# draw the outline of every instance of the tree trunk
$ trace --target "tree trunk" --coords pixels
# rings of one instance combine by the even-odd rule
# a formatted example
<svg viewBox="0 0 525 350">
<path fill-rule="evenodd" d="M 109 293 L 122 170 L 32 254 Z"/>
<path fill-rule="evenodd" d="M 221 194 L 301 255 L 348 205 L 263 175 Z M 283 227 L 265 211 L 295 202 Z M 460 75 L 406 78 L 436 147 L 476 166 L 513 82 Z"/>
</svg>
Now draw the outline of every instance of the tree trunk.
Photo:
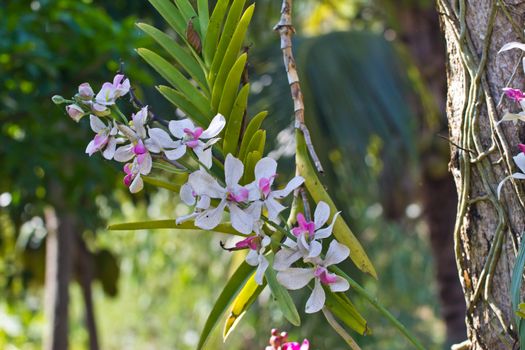
<svg viewBox="0 0 525 350">
<path fill-rule="evenodd" d="M 516 334 L 511 328 L 513 313 L 510 300 L 510 281 L 519 239 L 524 229 L 524 206 L 518 195 L 521 185 L 509 182 L 504 188 L 501 201 L 497 200 L 496 191 L 497 184 L 516 168 L 511 157 L 519 152 L 516 146 L 519 142 L 518 128 L 511 123 L 495 124 L 501 117 L 503 108 L 516 108 L 504 101 L 502 109 L 497 107 L 503 88 L 507 85 L 515 69 L 521 70 L 519 53 L 513 52 L 497 55 L 498 50 L 507 42 L 518 40 L 522 24 L 521 16 L 525 8 L 523 1 L 511 0 L 438 0 L 438 10 L 447 45 L 448 60 L 447 65 L 448 87 L 447 113 L 452 144 L 450 169 L 454 177 L 459 199 L 454 236 L 456 262 L 467 306 L 467 318 L 468 348 L 493 350 L 502 349 L 512 349 L 516 341 Z M 512 83 L 516 87 L 523 87 L 523 74 L 520 70 Z M 518 23 L 514 28 L 509 19 Z"/>
<path fill-rule="evenodd" d="M 45 210 L 45 218 L 47 231 L 46 244 L 46 267 L 45 290 L 45 302 L 46 330 L 44 336 L 44 344 L 43 349 L 48 350 L 68 350 L 68 324 L 69 282 L 71 278 L 72 266 L 72 256 L 71 252 L 73 244 L 73 236 L 75 223 L 73 217 L 69 215 L 62 215 L 59 220 L 54 209 L 50 207 Z"/>
</svg>

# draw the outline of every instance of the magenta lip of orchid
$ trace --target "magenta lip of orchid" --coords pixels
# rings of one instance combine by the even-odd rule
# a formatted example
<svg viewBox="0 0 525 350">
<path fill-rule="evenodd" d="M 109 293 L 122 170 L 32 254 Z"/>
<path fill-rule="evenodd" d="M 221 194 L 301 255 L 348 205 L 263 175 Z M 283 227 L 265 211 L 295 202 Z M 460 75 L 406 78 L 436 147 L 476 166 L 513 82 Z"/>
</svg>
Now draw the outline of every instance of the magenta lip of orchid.
<svg viewBox="0 0 525 350">
<path fill-rule="evenodd" d="M 297 237 L 304 233 L 308 233 L 308 238 L 313 238 L 315 230 L 315 223 L 312 221 L 307 221 L 303 214 L 299 213 L 297 216 L 297 220 L 298 226 L 292 229 L 292 233 Z"/>
<path fill-rule="evenodd" d="M 503 88 L 503 90 L 506 96 L 516 102 L 520 102 L 521 100 L 525 99 L 525 95 L 520 89 L 510 88 Z"/>
<path fill-rule="evenodd" d="M 337 282 L 337 280 L 336 275 L 328 273 L 327 269 L 325 267 L 319 266 L 315 269 L 314 276 L 318 277 L 323 284 L 328 285 Z"/>
<path fill-rule="evenodd" d="M 521 144 L 521 142 L 518 146 L 518 147 L 522 153 L 525 153 L 525 144 Z"/>
</svg>

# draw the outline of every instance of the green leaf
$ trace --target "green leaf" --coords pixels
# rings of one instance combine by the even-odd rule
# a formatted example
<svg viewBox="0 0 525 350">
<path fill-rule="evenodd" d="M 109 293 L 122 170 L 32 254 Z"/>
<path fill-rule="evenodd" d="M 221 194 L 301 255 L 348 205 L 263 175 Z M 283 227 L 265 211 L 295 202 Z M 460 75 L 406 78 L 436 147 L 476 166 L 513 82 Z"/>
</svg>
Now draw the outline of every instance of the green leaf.
<svg viewBox="0 0 525 350">
<path fill-rule="evenodd" d="M 262 124 L 268 113 L 267 111 L 262 111 L 252 118 L 248 124 L 247 128 L 242 136 L 241 146 L 239 152 L 239 159 L 244 159 L 247 152 L 248 146 L 250 142 L 255 134 L 259 129 Z"/>
<path fill-rule="evenodd" d="M 220 89 L 218 85 L 215 85 L 212 91 L 212 108 L 222 114 L 228 119 L 240 85 L 242 76 L 247 60 L 247 54 L 243 53 L 238 59 L 230 71 L 223 87 Z M 219 96 L 219 90 L 223 92 Z"/>
<path fill-rule="evenodd" d="M 199 20 L 200 26 L 201 38 L 204 38 L 207 32 L 209 21 L 209 13 L 208 0 L 197 0 L 197 5 Z"/>
<path fill-rule="evenodd" d="M 167 189 L 171 191 L 179 193 L 180 189 L 181 186 L 179 185 L 164 181 L 160 179 L 147 176 L 142 176 L 143 181 L 148 184 L 161 188 Z"/>
<path fill-rule="evenodd" d="M 326 298 L 325 305 L 330 311 L 346 325 L 355 331 L 362 335 L 366 335 L 371 334 L 371 330 L 368 328 L 366 320 L 361 315 L 347 296 L 343 293 L 335 293 L 328 289 L 325 289 Z"/>
<path fill-rule="evenodd" d="M 144 23 L 138 23 L 137 26 L 156 41 L 160 45 L 165 49 L 168 54 L 173 57 L 182 68 L 196 81 L 203 91 L 209 95 L 209 89 L 206 78 L 206 75 L 197 61 L 175 41 L 163 32 L 154 27 Z"/>
<path fill-rule="evenodd" d="M 244 170 L 244 174 L 241 183 L 244 184 L 248 184 L 254 181 L 255 179 L 254 170 L 257 163 L 262 157 L 262 153 L 256 150 L 248 153 L 246 158 L 244 162 L 245 166 Z"/>
<path fill-rule="evenodd" d="M 203 348 L 211 332 L 214 328 L 225 311 L 231 304 L 234 298 L 242 287 L 255 268 L 249 265 L 244 261 L 237 269 L 226 284 L 215 303 L 207 319 L 200 337 L 197 349 L 199 350 Z"/>
<path fill-rule="evenodd" d="M 254 302 L 260 293 L 262 292 L 266 285 L 265 281 L 262 286 L 256 283 L 254 278 L 255 274 L 252 274 L 242 289 L 233 301 L 229 316 L 226 320 L 223 331 L 223 339 L 226 340 L 226 339 L 236 326 L 249 308 Z"/>
<path fill-rule="evenodd" d="M 255 5 L 253 4 L 247 8 L 242 17 L 232 37 L 224 56 L 220 56 L 216 55 L 216 59 L 220 59 L 220 67 L 215 77 L 216 70 L 210 69 L 209 81 L 213 91 L 216 87 L 220 89 L 216 92 L 220 95 L 222 94 L 222 90 L 226 82 L 227 77 L 231 69 L 235 63 L 243 43 L 248 26 L 252 17 Z"/>
<path fill-rule="evenodd" d="M 112 224 L 108 226 L 108 230 L 116 231 L 117 230 L 131 230 L 154 229 L 172 229 L 195 230 L 205 231 L 200 228 L 195 226 L 192 222 L 184 222 L 176 225 L 176 221 L 172 219 L 168 219 L 166 220 L 157 220 L 134 222 L 126 223 Z M 211 231 L 245 237 L 245 235 L 243 235 L 234 230 L 229 223 L 220 224 Z"/>
<path fill-rule="evenodd" d="M 262 129 L 256 131 L 250 142 L 247 148 L 247 152 L 257 151 L 261 154 L 265 153 L 264 152 L 265 143 L 266 139 L 266 131 Z"/>
<path fill-rule="evenodd" d="M 513 310 L 517 311 L 521 311 L 520 296 L 521 289 L 524 269 L 525 267 L 525 239 L 522 239 L 518 253 L 512 273 L 511 282 L 511 302 Z M 525 323 L 521 317 L 515 317 L 515 321 L 516 323 L 519 336 L 520 349 L 523 350 L 525 349 Z"/>
<path fill-rule="evenodd" d="M 174 166 L 166 162 L 164 162 L 154 161 L 152 165 L 153 168 L 159 169 L 170 173 L 182 175 L 180 174 L 187 174 L 191 171 L 187 169 L 181 169 Z"/>
<path fill-rule="evenodd" d="M 273 261 L 273 254 L 269 254 L 266 256 L 270 264 L 270 266 L 266 269 L 265 274 L 266 280 L 270 288 L 272 294 L 275 298 L 285 318 L 291 323 L 295 326 L 300 326 L 301 322 L 299 314 L 293 301 L 287 289 L 282 286 L 277 280 L 275 271 L 272 269 Z"/>
<path fill-rule="evenodd" d="M 196 108 L 204 114 L 206 114 L 208 110 L 209 102 L 203 94 L 180 72 L 171 64 L 163 58 L 152 51 L 144 48 L 140 48 L 136 50 L 142 58 L 149 64 L 165 79 L 173 86 L 177 88 Z"/>
<path fill-rule="evenodd" d="M 188 23 L 192 18 L 197 17 L 197 12 L 196 14 L 195 10 L 191 4 L 188 0 L 174 0 L 175 3 L 183 17 L 185 21 L 187 27 Z M 199 31 L 197 28 L 199 28 L 197 24 L 196 29 Z"/>
<path fill-rule="evenodd" d="M 337 212 L 336 206 L 318 178 L 316 171 L 313 167 L 310 160 L 302 132 L 296 129 L 296 141 L 297 145 L 296 162 L 299 173 L 305 180 L 305 185 L 315 202 L 324 201 L 329 205 L 332 216 Z M 350 250 L 350 257 L 356 266 L 361 270 L 377 279 L 377 274 L 374 267 L 368 257 L 361 245 L 341 216 L 336 219 L 333 232 L 336 239 L 341 243 L 347 246 Z"/>
<path fill-rule="evenodd" d="M 204 38 L 203 49 L 203 55 L 208 68 L 211 64 L 218 45 L 218 42 L 223 20 L 229 5 L 230 0 L 218 0 L 216 5 L 212 13 L 209 23 L 208 29 Z"/>
<path fill-rule="evenodd" d="M 213 56 L 213 61 L 210 68 L 210 81 L 213 82 L 214 81 L 219 70 L 224 56 L 229 45 L 231 41 L 235 31 L 239 23 L 244 5 L 246 0 L 234 0 L 229 10 L 220 38 L 220 40 L 214 51 Z"/>
<path fill-rule="evenodd" d="M 178 34 L 183 38 L 185 38 L 185 34 L 187 23 L 182 15 L 175 5 L 171 1 L 167 0 L 149 0 L 149 1 L 174 30 Z"/>
<path fill-rule="evenodd" d="M 202 127 L 207 127 L 211 119 L 212 112 L 211 111 L 204 113 L 199 109 L 190 101 L 183 95 L 178 91 L 166 86 L 158 86 L 157 88 L 160 93 L 168 100 L 173 104 L 180 109 L 193 120 Z"/>
<path fill-rule="evenodd" d="M 250 88 L 250 84 L 246 84 L 240 91 L 236 99 L 230 114 L 227 119 L 226 132 L 225 130 L 223 145 L 224 154 L 230 153 L 236 156 L 239 146 L 240 134 L 247 105 L 248 100 L 248 96 Z"/>
</svg>

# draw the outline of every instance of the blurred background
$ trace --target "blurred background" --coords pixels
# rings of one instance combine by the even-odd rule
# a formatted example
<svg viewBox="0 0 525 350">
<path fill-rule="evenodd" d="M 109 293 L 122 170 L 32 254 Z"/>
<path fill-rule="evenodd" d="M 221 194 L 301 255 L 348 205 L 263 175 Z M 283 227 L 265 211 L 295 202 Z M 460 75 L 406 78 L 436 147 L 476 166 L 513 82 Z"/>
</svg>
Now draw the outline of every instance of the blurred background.
<svg viewBox="0 0 525 350">
<path fill-rule="evenodd" d="M 88 81 L 95 90 L 112 78 L 121 63 L 143 101 L 169 120 L 176 112 L 153 89 L 161 81 L 134 52 L 135 47 L 156 47 L 133 25 L 140 20 L 165 29 L 164 22 L 146 0 L 85 0 L 2 1 L 0 8 L 0 349 L 42 349 L 47 323 L 68 329 L 69 349 L 194 349 L 208 314 L 232 267 L 231 255 L 219 247 L 220 236 L 204 232 L 149 231 L 110 232 L 105 229 L 108 223 L 176 217 L 188 210 L 169 192 L 150 188 L 132 197 L 121 183 L 121 169 L 97 155 L 90 158 L 83 152 L 92 135 L 86 122 L 74 123 L 61 108 L 51 103 L 51 95 L 73 96 L 79 84 Z M 463 298 L 457 280 L 452 245 L 456 192 L 447 169 L 449 154 L 444 113 L 446 80 L 444 50 L 437 17 L 431 0 L 307 0 L 296 2 L 294 17 L 296 29 L 295 50 L 306 100 L 306 118 L 326 172 L 323 180 L 378 270 L 379 282 L 373 281 L 348 264 L 346 268 L 431 349 L 442 349 L 465 338 Z M 293 172 L 292 109 L 278 39 L 272 28 L 279 18 L 280 1 L 258 0 L 247 46 L 252 94 L 249 105 L 253 111 L 270 110 L 264 126 L 268 131 L 267 153 L 281 160 L 281 179 Z M 310 338 L 313 349 L 346 349 L 321 315 L 305 318 L 300 329 L 287 324 L 269 295 L 264 293 L 224 345 L 218 328 L 208 349 L 264 349 L 273 326 L 290 332 L 292 339 Z M 374 332 L 370 337 L 355 337 L 363 349 L 408 349 L 408 343 L 360 298 L 352 297 Z M 68 310 L 45 311 L 50 294 L 58 290 L 69 291 Z M 46 271 L 46 261 L 58 261 L 60 273 Z M 297 305 L 303 305 L 308 295 L 293 292 Z"/>
</svg>

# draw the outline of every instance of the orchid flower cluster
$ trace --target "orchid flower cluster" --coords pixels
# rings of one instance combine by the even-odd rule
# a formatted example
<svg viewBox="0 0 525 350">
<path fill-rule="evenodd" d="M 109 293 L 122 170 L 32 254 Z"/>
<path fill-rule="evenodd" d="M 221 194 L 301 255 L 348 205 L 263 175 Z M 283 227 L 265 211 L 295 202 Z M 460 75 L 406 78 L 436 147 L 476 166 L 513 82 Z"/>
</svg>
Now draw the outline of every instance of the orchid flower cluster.
<svg viewBox="0 0 525 350">
<path fill-rule="evenodd" d="M 301 186 L 305 180 L 300 176 L 294 176 L 282 189 L 275 189 L 274 182 L 277 176 L 277 161 L 268 157 L 261 158 L 254 167 L 253 182 L 247 183 L 241 179 L 246 178 L 244 163 L 231 154 L 225 155 L 224 160 L 219 159 L 220 149 L 213 151 L 226 124 L 226 118 L 219 113 L 214 117 L 206 129 L 195 124 L 191 119 L 173 120 L 165 124 L 153 125 L 155 121 L 147 106 L 141 108 L 128 118 L 122 113 L 116 104 L 117 100 L 130 92 L 130 81 L 120 74 L 115 76 L 112 83 L 104 83 L 96 95 L 88 83 L 81 84 L 72 100 L 54 97 L 56 103 L 68 103 L 66 110 L 70 117 L 78 123 L 84 116 L 89 115 L 90 125 L 95 135 L 86 148 L 86 153 L 91 156 L 99 151 L 105 159 L 123 163 L 124 183 L 132 194 L 141 191 L 144 186 L 143 177 L 149 175 L 154 163 L 165 163 L 189 173 L 187 182 L 180 187 L 179 194 L 182 202 L 194 208 L 192 213 L 176 218 L 177 225 L 191 220 L 196 227 L 206 230 L 213 230 L 224 221 L 225 211 L 229 212 L 230 224 L 243 238 L 228 250 L 249 250 L 246 259 L 247 264 L 256 267 L 255 280 L 259 285 L 263 284 L 266 271 L 270 266 L 269 255 L 275 253 L 272 267 L 276 272 L 277 281 L 286 288 L 292 290 L 301 289 L 314 280 L 313 289 L 304 309 L 308 313 L 315 313 L 322 309 L 325 303 L 325 287 L 335 293 L 349 290 L 348 281 L 329 271 L 330 266 L 340 263 L 349 256 L 349 249 L 332 238 L 324 255 L 322 242 L 331 236 L 338 213 L 333 214 L 331 223 L 326 225 L 331 215 L 329 204 L 318 201 L 312 221 L 303 213 L 296 214 L 297 227 L 289 228 L 281 217 L 286 207 L 280 202 Z M 299 347 L 288 345 L 279 349 L 309 349 L 304 343 Z M 224 179 L 221 175 L 223 167 Z"/>
<path fill-rule="evenodd" d="M 265 348 L 265 350 L 310 350 L 310 344 L 308 339 L 304 339 L 302 343 L 294 342 L 288 342 L 288 336 L 287 332 L 281 332 L 277 329 L 271 329 L 271 336 L 269 340 L 270 345 Z"/>
<path fill-rule="evenodd" d="M 507 87 L 502 89 L 505 96 L 519 106 L 520 110 L 518 113 L 506 111 L 503 117 L 498 123 L 499 124 L 505 121 L 512 121 L 515 126 L 518 121 L 525 121 L 525 93 L 520 89 L 509 87 Z M 500 199 L 502 188 L 505 182 L 511 178 L 521 180 L 525 180 L 525 144 L 519 144 L 517 148 L 521 151 L 519 154 L 513 157 L 515 163 L 521 172 L 516 172 L 503 179 L 499 184 L 497 188 L 497 195 Z M 517 42 L 512 42 L 507 44 L 506 44 L 500 49 L 499 53 L 514 49 L 519 49 L 525 52 L 525 44 Z M 524 73 L 525 71 L 525 57 L 522 62 Z"/>
</svg>

